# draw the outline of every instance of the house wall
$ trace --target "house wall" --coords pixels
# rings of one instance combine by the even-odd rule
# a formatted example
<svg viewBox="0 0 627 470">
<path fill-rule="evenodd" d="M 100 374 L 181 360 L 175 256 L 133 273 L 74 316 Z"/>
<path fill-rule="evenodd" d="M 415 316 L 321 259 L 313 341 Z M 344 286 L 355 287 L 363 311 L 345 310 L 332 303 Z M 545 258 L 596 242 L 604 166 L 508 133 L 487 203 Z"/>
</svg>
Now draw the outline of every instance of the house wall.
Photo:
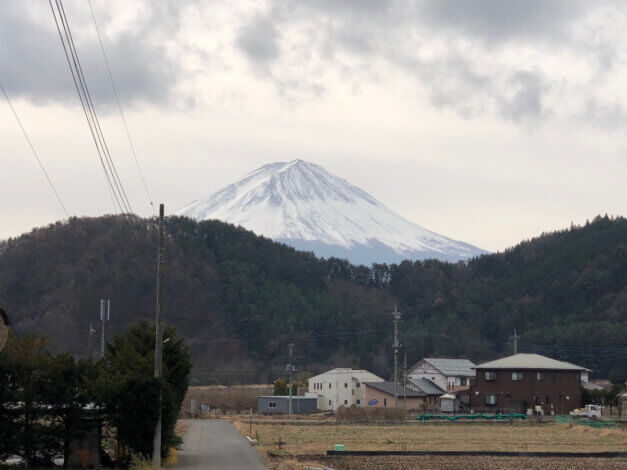
<svg viewBox="0 0 627 470">
<path fill-rule="evenodd" d="M 470 408 L 503 410 L 520 407 L 522 405 L 525 409 L 534 408 L 536 404 L 541 406 L 545 414 L 567 414 L 581 404 L 580 375 L 577 371 L 525 370 L 495 370 L 496 376 L 496 381 L 485 381 L 485 370 L 479 369 L 470 391 Z M 497 405 L 487 405 L 484 398 L 488 394 L 494 394 L 497 398 Z M 523 380 L 512 380 L 512 372 L 523 372 Z M 537 380 L 536 372 L 542 372 L 544 376 L 542 380 Z"/>
<path fill-rule="evenodd" d="M 365 399 L 366 399 L 365 403 L 367 407 L 383 407 L 394 408 L 394 396 L 371 387 L 366 387 Z M 407 397 L 406 408 L 408 410 L 416 410 L 421 408 L 425 399 L 421 397 Z M 402 409 L 404 402 L 402 394 L 399 394 L 398 399 L 398 407 Z M 370 406 L 367 404 L 373 399 L 377 399 L 377 404 Z"/>
<path fill-rule="evenodd" d="M 410 380 L 415 379 L 426 379 L 430 380 L 443 390 L 447 390 L 447 377 L 444 375 L 437 369 L 432 366 L 427 362 L 421 361 L 408 372 L 407 376 Z"/>
<path fill-rule="evenodd" d="M 365 386 L 362 382 L 376 382 L 384 380 L 370 373 L 362 371 L 347 370 L 346 372 L 338 372 L 332 371 L 310 378 L 308 382 L 308 392 L 307 396 L 314 396 L 318 397 L 318 405 L 320 410 L 336 410 L 340 406 L 364 406 L 365 402 Z"/>
</svg>

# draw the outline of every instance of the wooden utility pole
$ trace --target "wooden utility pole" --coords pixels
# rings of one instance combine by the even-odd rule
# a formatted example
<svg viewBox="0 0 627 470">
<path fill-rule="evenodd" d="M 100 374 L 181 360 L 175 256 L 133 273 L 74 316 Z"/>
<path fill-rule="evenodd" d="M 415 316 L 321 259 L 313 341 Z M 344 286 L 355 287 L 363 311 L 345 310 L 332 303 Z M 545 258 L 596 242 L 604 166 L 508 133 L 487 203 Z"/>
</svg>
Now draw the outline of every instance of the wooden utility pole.
<svg viewBox="0 0 627 470">
<path fill-rule="evenodd" d="M 155 378 L 160 379 L 162 375 L 162 357 L 163 335 L 162 326 L 163 304 L 163 281 L 164 249 L 164 205 L 160 204 L 159 208 L 158 247 L 157 270 L 157 293 L 156 314 L 155 337 L 155 367 L 154 374 Z M 154 434 L 153 445 L 152 466 L 156 468 L 161 468 L 161 458 L 160 454 L 161 446 L 161 430 L 162 414 L 161 409 L 162 395 L 160 390 L 158 404 L 158 418 Z"/>
<path fill-rule="evenodd" d="M 398 354 L 400 346 L 398 339 L 398 323 L 401 317 L 401 313 L 397 311 L 397 308 L 395 304 L 395 309 L 393 313 L 394 333 L 394 342 L 393 346 L 394 352 L 394 386 L 395 384 L 394 393 L 394 407 L 397 408 L 398 406 Z"/>
</svg>

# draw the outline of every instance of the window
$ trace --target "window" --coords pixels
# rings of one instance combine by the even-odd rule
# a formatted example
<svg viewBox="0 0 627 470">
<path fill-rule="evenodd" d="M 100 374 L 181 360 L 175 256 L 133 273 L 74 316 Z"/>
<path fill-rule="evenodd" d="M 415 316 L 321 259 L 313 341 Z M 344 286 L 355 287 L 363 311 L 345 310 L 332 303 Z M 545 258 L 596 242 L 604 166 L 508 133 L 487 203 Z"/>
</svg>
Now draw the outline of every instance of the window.
<svg viewBox="0 0 627 470">
<path fill-rule="evenodd" d="M 546 395 L 545 399 L 546 397 L 545 403 L 547 404 L 551 403 L 551 399 L 550 395 Z"/>
<path fill-rule="evenodd" d="M 346 400 L 344 400 L 344 404 L 347 405 L 348 403 L 348 401 Z"/>
<path fill-rule="evenodd" d="M 485 397 L 485 404 L 488 405 L 496 405 L 497 403 L 497 395 L 495 394 L 486 394 Z"/>
<path fill-rule="evenodd" d="M 460 377 L 460 385 L 462 386 L 466 386 L 467 384 L 467 379 L 466 377 L 462 377 L 461 379 Z"/>
<path fill-rule="evenodd" d="M 512 380 L 515 381 L 519 381 L 523 380 L 523 372 L 517 371 L 513 372 L 512 373 Z"/>
<path fill-rule="evenodd" d="M 360 401 L 358 398 L 356 401 L 357 406 L 358 405 L 360 405 Z"/>
<path fill-rule="evenodd" d="M 329 389 L 331 389 L 332 385 L 333 384 L 329 383 Z"/>
<path fill-rule="evenodd" d="M 332 400 L 329 400 L 329 406 L 332 406 Z"/>
<path fill-rule="evenodd" d="M 346 383 L 344 385 L 346 389 L 348 387 L 348 383 Z"/>
<path fill-rule="evenodd" d="M 494 371 L 486 371 L 484 375 L 485 381 L 495 381 L 496 379 L 496 372 Z"/>
<path fill-rule="evenodd" d="M 277 403 L 275 402 L 269 402 L 268 404 L 268 408 L 275 408 L 277 407 Z"/>
<path fill-rule="evenodd" d="M 352 395 L 355 395 L 355 391 L 354 388 L 352 391 Z"/>
<path fill-rule="evenodd" d="M 360 383 L 358 383 L 360 382 L 356 383 L 356 387 L 359 388 L 360 388 Z"/>
<path fill-rule="evenodd" d="M 544 376 L 543 372 L 537 372 L 536 375 L 536 379 L 537 381 L 541 381 L 544 380 Z"/>
<path fill-rule="evenodd" d="M 388 399 L 384 398 L 384 406 L 387 406 L 387 400 Z"/>
</svg>

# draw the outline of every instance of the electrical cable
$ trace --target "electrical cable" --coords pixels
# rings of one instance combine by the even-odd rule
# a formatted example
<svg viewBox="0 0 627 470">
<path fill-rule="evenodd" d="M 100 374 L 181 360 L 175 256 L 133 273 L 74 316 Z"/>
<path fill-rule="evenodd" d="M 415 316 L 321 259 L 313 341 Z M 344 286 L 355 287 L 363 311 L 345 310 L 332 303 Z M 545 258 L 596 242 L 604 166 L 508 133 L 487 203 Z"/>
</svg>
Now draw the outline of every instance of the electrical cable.
<svg viewBox="0 0 627 470">
<path fill-rule="evenodd" d="M 124 204 L 124 211 L 128 213 L 133 212 L 125 191 L 116 169 L 103 133 L 99 121 L 84 74 L 80 60 L 77 52 L 73 37 L 65 11 L 63 4 L 63 0 L 55 0 L 58 7 L 64 28 L 76 66 L 82 83 L 93 119 L 95 123 L 95 127 L 99 136 L 106 160 L 112 175 L 113 180 Z"/>
<path fill-rule="evenodd" d="M 52 0 L 48 1 L 62 45 L 75 87 L 79 97 L 98 155 L 115 206 L 122 213 L 132 213 L 132 208 L 116 169 L 103 133 L 83 71 L 63 5 L 62 0 L 55 0 L 56 12 Z"/>
<path fill-rule="evenodd" d="M 112 87 L 120 113 L 129 143 L 137 168 L 141 180 L 150 205 L 154 213 L 156 213 L 153 201 L 149 191 L 147 185 L 143 172 L 140 165 L 127 123 L 123 110 L 115 82 L 113 78 L 109 62 L 104 47 L 97 21 L 92 7 L 91 0 L 87 0 L 100 45 L 101 50 Z"/>
<path fill-rule="evenodd" d="M 0 81 L 0 88 L 27 142 L 38 164 L 45 176 L 52 191 L 66 216 L 69 218 L 69 214 L 59 195 L 40 158 L 16 111 L 2 83 Z"/>
</svg>

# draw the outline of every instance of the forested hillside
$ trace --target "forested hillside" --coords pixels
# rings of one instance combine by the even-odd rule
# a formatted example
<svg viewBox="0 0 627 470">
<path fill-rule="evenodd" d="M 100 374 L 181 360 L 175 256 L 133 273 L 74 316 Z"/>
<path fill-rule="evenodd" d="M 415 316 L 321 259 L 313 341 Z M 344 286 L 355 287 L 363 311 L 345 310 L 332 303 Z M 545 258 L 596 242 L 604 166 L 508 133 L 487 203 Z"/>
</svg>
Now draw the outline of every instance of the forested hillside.
<svg viewBox="0 0 627 470">
<path fill-rule="evenodd" d="M 266 381 L 280 374 L 286 365 L 287 343 L 296 343 L 299 370 L 315 372 L 327 366 L 362 366 L 387 377 L 391 366 L 391 311 L 396 303 L 403 313 L 402 340 L 409 364 L 427 355 L 466 357 L 477 362 L 511 352 L 509 338 L 515 328 L 520 336 L 519 351 L 538 352 L 595 369 L 595 375 L 620 380 L 627 378 L 627 219 L 597 218 L 591 223 L 524 242 L 503 253 L 482 256 L 467 263 L 450 264 L 436 261 L 404 262 L 399 265 L 354 266 L 339 259 L 322 260 L 216 220 L 198 223 L 184 217 L 167 218 L 165 318 L 187 339 L 195 361 L 193 376 L 197 381 L 219 383 Z M 9 313 L 17 332 L 48 332 L 60 350 L 68 349 L 83 356 L 88 354 L 87 326 L 98 323 L 99 298 L 112 299 L 111 334 L 120 332 L 134 320 L 154 317 L 155 301 L 156 220 L 109 216 L 97 218 L 73 218 L 0 243 L 0 303 Z"/>
</svg>

